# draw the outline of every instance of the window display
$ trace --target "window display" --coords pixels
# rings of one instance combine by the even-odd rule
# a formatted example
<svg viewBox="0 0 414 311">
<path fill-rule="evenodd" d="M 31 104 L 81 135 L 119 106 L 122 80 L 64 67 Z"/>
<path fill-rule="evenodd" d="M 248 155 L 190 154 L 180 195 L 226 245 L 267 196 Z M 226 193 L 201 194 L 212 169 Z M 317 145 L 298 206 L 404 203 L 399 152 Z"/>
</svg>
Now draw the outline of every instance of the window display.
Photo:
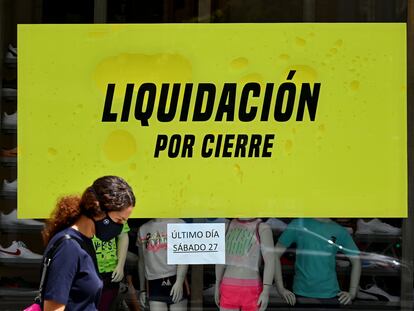
<svg viewBox="0 0 414 311">
<path fill-rule="evenodd" d="M 100 276 L 104 283 L 98 310 L 143 311 L 230 310 L 252 311 L 277 310 L 335 310 L 345 308 L 351 310 L 414 310 L 413 287 L 413 217 L 411 201 L 407 218 L 382 218 L 387 216 L 371 215 L 367 218 L 293 218 L 281 218 L 279 202 L 269 202 L 267 207 L 274 207 L 274 213 L 247 218 L 230 199 L 221 201 L 206 186 L 205 195 L 193 201 L 205 201 L 206 216 L 224 218 L 158 218 L 133 220 L 121 227 L 110 216 L 95 224 L 97 231 L 111 223 L 116 238 L 109 239 L 104 235 L 92 238 Z M 19 122 L 22 111 L 18 104 L 18 54 L 22 59 L 24 51 L 18 43 L 17 24 L 55 23 L 194 23 L 198 22 L 237 23 L 360 22 L 367 23 L 402 22 L 407 24 L 407 70 L 409 78 L 399 91 L 408 96 L 408 123 L 412 128 L 414 31 L 414 0 L 406 0 L 383 3 L 379 1 L 284 1 L 268 2 L 208 1 L 136 2 L 127 0 L 83 1 L 62 1 L 59 8 L 51 1 L 6 1 L 0 2 L 0 84 L 0 310 L 19 311 L 31 304 L 36 296 L 41 278 L 40 267 L 46 250 L 40 236 L 46 220 L 33 217 L 21 218 L 17 199 L 18 181 L 18 155 L 33 152 L 18 145 Z M 196 223 L 226 223 L 226 261 L 225 265 L 169 265 L 167 255 L 167 224 Z M 252 132 L 241 134 L 208 128 L 203 145 L 203 169 L 209 169 L 209 161 L 224 155 L 241 184 L 233 185 L 243 188 L 250 173 L 238 162 L 239 158 L 255 157 L 263 164 L 268 153 L 265 146 L 283 149 L 283 157 L 289 158 L 293 152 L 301 152 L 289 137 L 265 136 Z M 160 166 L 168 151 L 171 156 L 168 174 L 172 172 L 183 154 L 186 158 L 196 155 L 192 133 L 179 136 L 172 131 L 155 139 Z M 260 88 L 265 92 L 265 83 L 276 77 L 264 77 L 250 70 L 255 59 L 229 58 L 229 67 L 222 69 L 236 80 L 246 81 L 250 78 L 261 79 Z M 309 31 L 306 38 L 293 38 L 295 49 L 304 50 L 302 59 L 286 53 L 274 55 L 273 68 L 285 68 L 288 61 L 303 69 L 309 55 L 308 50 L 317 34 Z M 345 59 L 350 76 L 343 92 L 353 96 L 373 86 L 369 76 L 357 76 L 356 59 Z M 343 57 L 341 53 L 352 48 L 352 42 L 344 42 L 335 37 L 326 51 L 326 57 L 318 65 L 335 73 L 338 69 L 337 57 Z M 134 110 L 136 97 L 127 97 L 128 91 L 118 86 L 111 99 L 114 110 L 129 104 Z M 164 208 L 179 209 L 188 186 L 196 182 L 193 175 L 179 186 L 174 202 Z M 313 83 L 326 78 L 323 71 L 310 69 L 302 76 L 297 72 L 300 82 Z M 50 144 L 40 155 L 46 163 L 62 155 Z M 315 145 L 330 135 L 330 127 L 320 125 Z M 227 115 L 227 98 L 217 91 L 217 99 L 222 95 L 220 121 Z M 253 107 L 260 116 L 263 102 L 246 102 L 246 114 Z M 55 291 L 59 296 L 59 284 L 68 274 L 54 275 Z M 160 72 L 171 70 L 162 61 L 170 56 L 157 58 Z M 207 216 L 209 207 L 214 204 L 222 214 L 215 216 Z M 97 42 L 108 34 L 100 31 L 88 34 Z M 126 67 L 122 59 L 116 59 L 113 71 L 119 65 L 121 77 Z M 79 249 L 76 244 L 62 255 L 72 258 Z M 154 111 L 151 121 L 156 127 L 163 122 Z M 230 40 L 212 47 L 213 52 L 223 50 Z M 245 195 L 255 200 L 255 189 L 251 186 Z M 300 124 L 289 130 L 293 136 L 302 129 Z M 161 92 L 165 103 L 170 103 L 171 94 Z M 99 280 L 82 285 L 94 290 Z M 408 165 L 412 167 L 412 148 L 408 148 Z M 371 178 L 375 180 L 384 168 L 379 166 Z M 130 164 L 131 175 L 138 174 L 137 165 Z M 177 117 L 173 126 L 179 128 L 184 122 Z M 344 132 L 343 154 L 349 150 Z M 374 59 L 384 52 L 379 50 L 368 57 Z M 317 93 L 321 101 L 325 95 L 322 87 Z M 392 91 L 378 89 L 378 93 L 386 96 Z M 318 162 L 318 155 L 310 154 L 308 159 Z M 318 116 L 323 115 L 323 105 L 318 105 Z M 358 59 L 360 67 L 372 63 Z M 383 203 L 395 208 L 396 203 L 391 200 Z M 364 114 L 363 104 L 354 115 Z M 54 42 L 46 42 L 43 53 L 48 54 L 48 45 Z M 214 183 L 221 187 L 227 180 L 218 180 Z M 35 178 L 46 178 L 39 169 Z M 412 135 L 407 135 L 408 145 L 412 147 Z M 113 24 L 115 35 L 122 25 Z M 376 136 L 375 130 L 363 134 L 372 137 Z M 92 169 L 98 171 L 103 168 L 91 163 Z M 25 206 L 26 212 L 41 207 Z M 165 189 L 159 187 L 158 195 L 163 197 Z M 282 178 L 288 168 L 284 168 L 278 172 Z M 232 112 L 236 120 L 240 117 L 237 110 Z M 358 159 L 349 159 L 350 168 Z M 76 110 L 66 118 L 76 118 Z M 273 182 L 265 180 L 266 185 L 273 188 Z M 331 210 L 340 215 L 334 203 Z M 260 210 L 260 206 L 251 206 L 252 211 Z M 84 269 L 85 260 L 76 269 Z M 96 268 L 88 261 L 88 270 Z M 123 140 L 124 136 L 116 136 L 115 141 Z M 182 150 L 178 139 L 184 140 Z M 173 86 L 173 81 L 164 81 L 168 85 Z M 126 125 L 117 118 L 120 127 Z M 83 147 L 82 137 L 76 137 Z M 128 251 L 136 247 L 137 254 Z M 315 191 L 314 196 L 325 198 Z M 200 69 L 194 65 L 192 73 Z M 100 118 L 104 111 L 96 111 Z M 274 169 L 264 165 L 265 171 Z M 284 200 L 284 205 L 295 204 Z M 343 126 L 339 121 L 334 127 Z M 286 75 L 277 79 L 286 80 Z M 35 117 L 29 122 L 38 122 Z M 273 151 L 272 156 L 281 156 Z M 130 115 L 133 122 L 139 123 Z M 211 115 L 217 117 L 215 110 Z"/>
</svg>

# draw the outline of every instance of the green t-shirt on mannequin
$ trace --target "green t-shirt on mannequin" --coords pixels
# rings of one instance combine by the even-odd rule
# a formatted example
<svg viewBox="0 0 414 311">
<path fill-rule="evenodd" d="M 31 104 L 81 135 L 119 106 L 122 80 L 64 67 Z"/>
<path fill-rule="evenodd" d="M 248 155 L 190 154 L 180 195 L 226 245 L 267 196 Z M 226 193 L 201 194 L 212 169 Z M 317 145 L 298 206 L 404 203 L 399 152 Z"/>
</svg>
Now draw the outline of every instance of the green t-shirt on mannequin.
<svg viewBox="0 0 414 311">
<path fill-rule="evenodd" d="M 117 244 L 117 238 L 113 238 L 113 239 L 107 242 L 102 241 L 94 236 L 93 239 L 93 243 L 96 253 L 97 262 L 100 273 L 104 273 L 113 272 L 116 268 L 118 263 Z M 131 230 L 126 222 L 123 227 L 122 233 L 126 233 Z"/>
<path fill-rule="evenodd" d="M 359 251 L 352 238 L 346 229 L 333 221 L 321 221 L 310 218 L 300 218 L 292 221 L 279 239 L 279 243 L 286 247 L 296 243 L 296 251 L 295 274 L 293 288 L 293 292 L 298 295 L 315 298 L 331 298 L 336 297 L 340 290 L 337 279 L 336 270 L 336 256 L 337 252 L 341 252 L 349 256 L 359 255 Z"/>
</svg>

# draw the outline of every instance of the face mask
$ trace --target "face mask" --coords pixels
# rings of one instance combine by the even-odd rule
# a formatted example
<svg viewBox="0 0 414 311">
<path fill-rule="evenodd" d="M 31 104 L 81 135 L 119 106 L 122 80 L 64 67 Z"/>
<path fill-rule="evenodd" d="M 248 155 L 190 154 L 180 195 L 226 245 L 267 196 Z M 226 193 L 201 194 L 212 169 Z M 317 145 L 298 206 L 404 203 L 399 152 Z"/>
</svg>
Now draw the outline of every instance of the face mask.
<svg viewBox="0 0 414 311">
<path fill-rule="evenodd" d="M 94 220 L 95 228 L 95 236 L 99 239 L 106 242 L 116 237 L 121 233 L 123 228 L 123 224 L 119 224 L 115 222 L 110 218 L 108 214 L 107 213 L 104 219 L 97 221 Z"/>
</svg>

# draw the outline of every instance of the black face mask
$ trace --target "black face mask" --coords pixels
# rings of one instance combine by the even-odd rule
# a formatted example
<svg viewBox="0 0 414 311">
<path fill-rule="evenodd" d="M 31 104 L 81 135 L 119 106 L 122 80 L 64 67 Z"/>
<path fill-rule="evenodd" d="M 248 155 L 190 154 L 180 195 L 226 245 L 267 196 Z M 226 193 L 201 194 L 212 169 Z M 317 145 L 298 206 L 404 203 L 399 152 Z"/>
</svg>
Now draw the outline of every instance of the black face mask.
<svg viewBox="0 0 414 311">
<path fill-rule="evenodd" d="M 121 233 L 123 228 L 123 224 L 119 224 L 115 222 L 110 218 L 108 214 L 107 213 L 104 219 L 97 221 L 94 220 L 95 228 L 95 236 L 99 239 L 106 242 L 116 237 Z"/>
</svg>

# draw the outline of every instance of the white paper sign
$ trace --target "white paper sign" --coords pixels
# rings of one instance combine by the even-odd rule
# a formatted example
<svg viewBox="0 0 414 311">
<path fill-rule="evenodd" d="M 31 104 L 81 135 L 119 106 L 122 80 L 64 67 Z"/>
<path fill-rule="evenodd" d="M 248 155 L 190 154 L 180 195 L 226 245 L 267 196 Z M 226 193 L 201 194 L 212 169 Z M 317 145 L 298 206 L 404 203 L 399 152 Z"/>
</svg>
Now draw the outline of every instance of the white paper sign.
<svg viewBox="0 0 414 311">
<path fill-rule="evenodd" d="M 167 230 L 168 234 L 167 245 L 167 260 L 168 264 L 225 264 L 225 223 L 220 223 L 208 224 L 200 223 L 198 224 L 168 224 Z"/>
</svg>

